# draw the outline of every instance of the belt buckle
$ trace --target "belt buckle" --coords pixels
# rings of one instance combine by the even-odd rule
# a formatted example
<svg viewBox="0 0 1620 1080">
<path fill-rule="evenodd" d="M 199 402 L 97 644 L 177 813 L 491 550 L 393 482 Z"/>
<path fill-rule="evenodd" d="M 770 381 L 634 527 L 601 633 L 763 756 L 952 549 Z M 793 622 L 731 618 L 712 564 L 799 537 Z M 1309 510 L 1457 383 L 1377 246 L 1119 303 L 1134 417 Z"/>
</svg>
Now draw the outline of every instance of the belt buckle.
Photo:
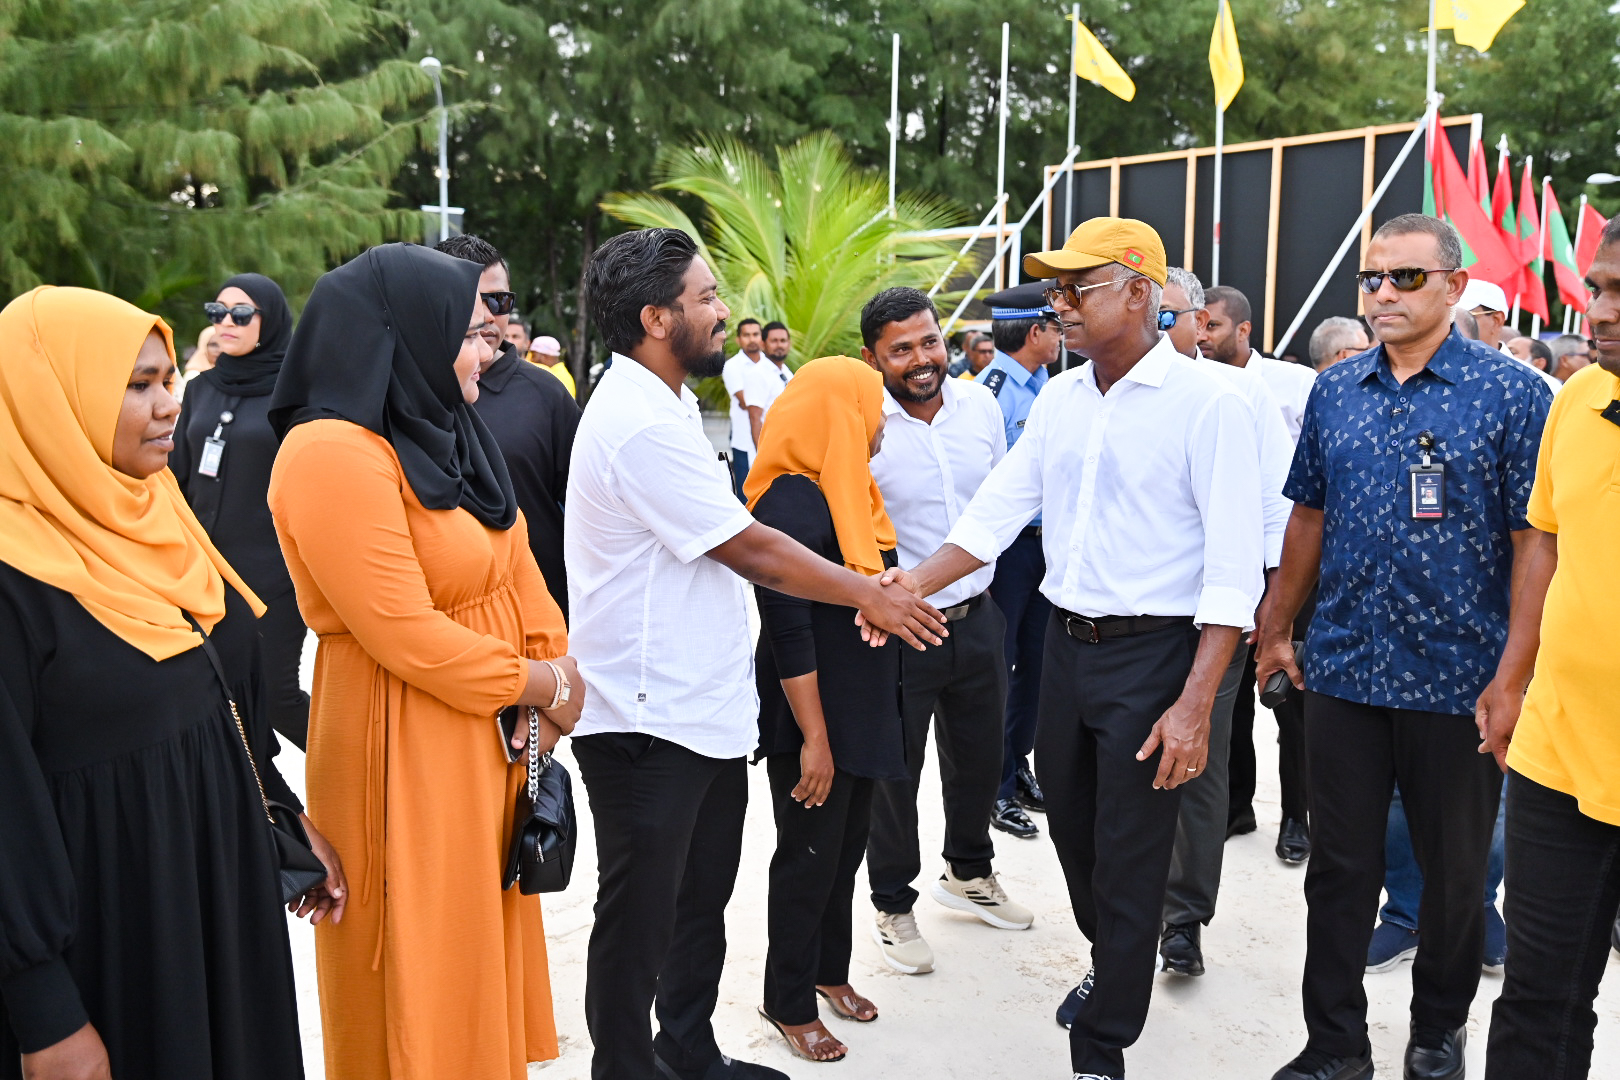
<svg viewBox="0 0 1620 1080">
<path fill-rule="evenodd" d="M 1101 640 L 1099 629 L 1095 621 L 1080 615 L 1066 615 L 1064 620 L 1067 631 L 1071 637 L 1083 643 L 1092 644 L 1099 644 Z M 1075 633 L 1075 623 L 1082 624 L 1089 632 L 1089 636 L 1081 637 Z"/>
</svg>

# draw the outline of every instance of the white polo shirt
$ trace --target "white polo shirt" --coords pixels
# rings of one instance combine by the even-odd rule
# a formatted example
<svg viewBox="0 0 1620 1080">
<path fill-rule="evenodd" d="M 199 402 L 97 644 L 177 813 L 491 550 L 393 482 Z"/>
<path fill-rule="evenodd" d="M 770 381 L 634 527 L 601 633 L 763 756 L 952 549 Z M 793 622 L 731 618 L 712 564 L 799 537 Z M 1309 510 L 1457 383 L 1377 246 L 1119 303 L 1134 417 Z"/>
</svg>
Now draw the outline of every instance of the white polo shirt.
<svg viewBox="0 0 1620 1080">
<path fill-rule="evenodd" d="M 581 418 L 574 440 L 567 492 L 564 543 L 571 609 L 570 646 L 588 690 L 575 736 L 609 732 L 645 732 L 713 758 L 742 758 L 756 747 L 758 708 L 744 581 L 705 553 L 742 532 L 754 521 L 733 494 L 729 471 L 705 435 L 696 396 L 683 384 L 678 397 L 665 382 L 633 359 L 621 358 L 603 375 Z"/>
<path fill-rule="evenodd" d="M 749 408 L 760 407 L 767 415 L 771 406 L 793 376 L 793 370 L 785 363 L 780 367 L 767 358 L 759 361 L 747 374 L 742 388 Z"/>
<path fill-rule="evenodd" d="M 1263 356 L 1252 348 L 1247 368 L 1254 371 L 1264 380 L 1280 407 L 1292 441 L 1297 444 L 1302 428 L 1305 408 L 1316 379 L 1316 372 L 1307 366 Z"/>
<path fill-rule="evenodd" d="M 939 548 L 995 464 L 1007 454 L 1002 413 L 995 396 L 984 387 L 962 379 L 945 378 L 941 389 L 942 405 L 930 424 L 912 416 L 885 390 L 884 397 L 885 429 L 882 447 L 870 466 L 896 531 L 899 562 L 905 569 L 916 566 Z M 994 576 L 995 563 L 993 559 L 984 566 L 928 598 L 939 608 L 953 607 L 987 590 Z"/>
<path fill-rule="evenodd" d="M 750 454 L 754 452 L 749 415 L 746 408 L 738 403 L 736 395 L 743 391 L 746 400 L 745 384 L 749 372 L 760 363 L 764 363 L 763 354 L 757 362 L 745 352 L 740 351 L 725 362 L 722 372 L 722 378 L 728 399 L 730 423 L 730 447 Z"/>
</svg>

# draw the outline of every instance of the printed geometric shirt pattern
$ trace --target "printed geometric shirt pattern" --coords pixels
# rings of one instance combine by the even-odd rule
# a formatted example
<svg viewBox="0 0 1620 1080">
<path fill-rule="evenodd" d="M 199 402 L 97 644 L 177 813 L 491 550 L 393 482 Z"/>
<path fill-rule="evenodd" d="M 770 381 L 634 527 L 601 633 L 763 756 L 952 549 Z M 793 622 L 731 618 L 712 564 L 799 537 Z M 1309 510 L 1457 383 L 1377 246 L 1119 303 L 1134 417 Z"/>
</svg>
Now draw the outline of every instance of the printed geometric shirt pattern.
<svg viewBox="0 0 1620 1080">
<path fill-rule="evenodd" d="M 1423 372 L 1397 384 L 1381 345 L 1332 367 L 1320 376 L 1310 396 L 1285 496 L 1325 514 L 1319 600 L 1306 640 L 1305 685 L 1314 692 L 1368 705 L 1471 716 L 1478 696 L 1493 675 L 1507 634 L 1512 560 L 1511 533 L 1528 528 L 1527 508 L 1551 395 L 1532 371 L 1452 330 Z M 1410 466 L 1423 462 L 1418 438 L 1425 430 L 1434 436 L 1433 462 L 1444 465 L 1444 514 L 1439 519 L 1413 520 Z"/>
</svg>

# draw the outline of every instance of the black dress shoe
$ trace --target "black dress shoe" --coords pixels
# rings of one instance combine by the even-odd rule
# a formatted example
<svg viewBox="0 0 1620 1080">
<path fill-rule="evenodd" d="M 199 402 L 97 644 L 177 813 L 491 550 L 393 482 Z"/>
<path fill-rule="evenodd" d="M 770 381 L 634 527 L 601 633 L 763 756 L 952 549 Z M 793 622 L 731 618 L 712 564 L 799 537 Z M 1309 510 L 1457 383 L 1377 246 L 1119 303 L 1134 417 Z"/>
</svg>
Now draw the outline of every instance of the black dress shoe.
<svg viewBox="0 0 1620 1080">
<path fill-rule="evenodd" d="M 1359 1055 L 1347 1056 L 1332 1055 L 1322 1051 L 1308 1049 L 1273 1075 L 1272 1080 L 1373 1080 L 1374 1068 L 1370 1046 Z"/>
<path fill-rule="evenodd" d="M 1009 799 L 997 799 L 990 824 L 999 830 L 1019 838 L 1034 838 L 1039 834 L 1039 830 L 1016 801 Z"/>
<path fill-rule="evenodd" d="M 1282 823 L 1275 849 L 1276 855 L 1281 861 L 1293 865 L 1304 863 L 1310 856 L 1311 845 L 1307 830 L 1303 823 L 1291 818 L 1285 818 Z"/>
<path fill-rule="evenodd" d="M 1044 794 L 1032 770 L 1027 766 L 1019 766 L 1015 773 L 1016 800 L 1021 807 L 1028 811 L 1045 813 Z"/>
<path fill-rule="evenodd" d="M 733 1059 L 723 1054 L 698 1075 L 703 1080 L 790 1080 L 787 1075 L 777 1070 L 753 1063 Z M 662 1080 L 687 1080 L 686 1076 L 672 1067 L 655 1053 L 655 1066 Z"/>
<path fill-rule="evenodd" d="M 1462 1080 L 1465 1074 L 1466 1027 L 1449 1030 L 1414 1023 L 1411 1027 L 1411 1036 L 1405 1055 L 1404 1074 L 1405 1080 Z"/>
<path fill-rule="evenodd" d="M 1246 835 L 1257 831 L 1257 821 L 1252 808 L 1240 811 L 1229 817 L 1226 835 L 1227 839 L 1240 835 Z"/>
<path fill-rule="evenodd" d="M 1165 971 L 1186 976 L 1202 976 L 1205 970 L 1201 949 L 1201 926 L 1197 923 L 1166 926 L 1162 931 L 1160 953 Z"/>
<path fill-rule="evenodd" d="M 1065 998 L 1056 1011 L 1057 1023 L 1065 1029 L 1070 1029 L 1081 1008 L 1094 986 L 1095 973 L 1094 966 L 1085 976 L 1081 984 L 1074 988 Z"/>
</svg>

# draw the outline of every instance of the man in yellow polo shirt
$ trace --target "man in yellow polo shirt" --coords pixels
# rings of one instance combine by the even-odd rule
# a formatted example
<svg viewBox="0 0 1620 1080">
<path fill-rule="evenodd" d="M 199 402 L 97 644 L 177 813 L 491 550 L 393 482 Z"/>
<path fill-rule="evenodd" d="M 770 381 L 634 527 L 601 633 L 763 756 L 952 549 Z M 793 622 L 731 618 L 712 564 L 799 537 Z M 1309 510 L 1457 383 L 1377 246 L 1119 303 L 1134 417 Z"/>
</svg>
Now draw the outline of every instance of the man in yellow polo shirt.
<svg viewBox="0 0 1620 1080">
<path fill-rule="evenodd" d="M 1601 361 L 1573 375 L 1555 401 L 1544 433 L 1528 518 L 1541 534 L 1525 575 L 1503 657 L 1476 710 L 1485 752 L 1494 753 L 1509 775 L 1506 827 L 1507 893 L 1507 958 L 1504 988 L 1493 1010 L 1485 1080 L 1587 1077 L 1597 1016 L 1592 1007 L 1607 960 L 1611 926 L 1620 907 L 1620 222 L 1609 221 L 1586 280 L 1593 297 L 1588 313 Z"/>
</svg>

